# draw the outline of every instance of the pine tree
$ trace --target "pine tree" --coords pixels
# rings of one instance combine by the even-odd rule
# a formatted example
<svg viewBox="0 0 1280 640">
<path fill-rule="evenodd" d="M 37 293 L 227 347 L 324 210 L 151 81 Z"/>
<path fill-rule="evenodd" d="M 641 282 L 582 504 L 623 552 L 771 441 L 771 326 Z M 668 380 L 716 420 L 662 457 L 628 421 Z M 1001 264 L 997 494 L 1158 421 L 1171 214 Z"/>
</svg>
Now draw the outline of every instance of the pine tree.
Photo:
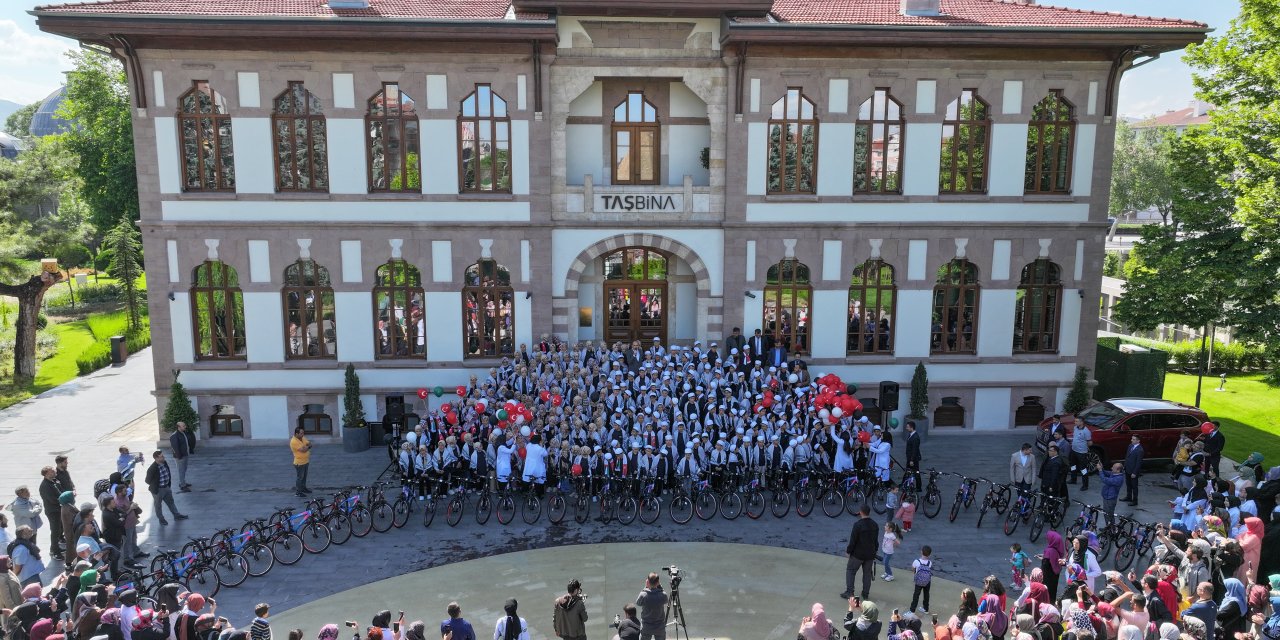
<svg viewBox="0 0 1280 640">
<path fill-rule="evenodd" d="M 106 246 L 111 250 L 112 256 L 107 270 L 115 278 L 121 281 L 126 291 L 126 302 L 130 331 L 136 331 L 140 325 L 140 313 L 137 292 L 137 281 L 143 271 L 139 258 L 142 250 L 138 232 L 131 221 L 126 219 L 121 221 L 108 232 L 104 238 Z"/>
<path fill-rule="evenodd" d="M 1070 392 L 1064 401 L 1063 408 L 1066 413 L 1070 414 L 1077 415 L 1087 407 L 1090 401 L 1088 383 L 1088 375 L 1089 369 L 1085 367 L 1077 367 Z"/>
<path fill-rule="evenodd" d="M 364 426 L 365 416 L 360 396 L 360 384 L 359 379 L 352 364 L 348 364 L 345 371 L 345 379 L 343 424 L 343 428 L 355 428 Z"/>
<path fill-rule="evenodd" d="M 165 432 L 176 432 L 178 422 L 184 422 L 192 429 L 196 429 L 199 423 L 199 417 L 192 405 L 183 385 L 175 379 L 170 389 L 169 398 L 161 422 L 161 426 Z"/>
<path fill-rule="evenodd" d="M 926 370 L 922 362 L 918 362 L 914 372 L 911 384 L 911 391 L 909 404 L 911 412 L 911 417 L 927 417 L 928 399 L 928 380 Z"/>
</svg>

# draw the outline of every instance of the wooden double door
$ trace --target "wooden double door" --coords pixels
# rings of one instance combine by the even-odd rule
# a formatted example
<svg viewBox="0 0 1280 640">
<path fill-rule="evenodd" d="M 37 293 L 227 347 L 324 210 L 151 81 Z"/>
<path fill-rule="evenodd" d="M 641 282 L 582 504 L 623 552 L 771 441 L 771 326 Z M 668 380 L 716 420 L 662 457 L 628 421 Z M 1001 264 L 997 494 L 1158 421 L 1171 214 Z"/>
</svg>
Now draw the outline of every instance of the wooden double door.
<svg viewBox="0 0 1280 640">
<path fill-rule="evenodd" d="M 616 341 L 629 342 L 639 339 L 645 347 L 656 336 L 666 345 L 668 324 L 667 283 L 662 281 L 649 281 L 615 280 L 604 283 L 605 304 L 607 313 L 606 324 L 606 338 L 611 344 Z"/>
</svg>

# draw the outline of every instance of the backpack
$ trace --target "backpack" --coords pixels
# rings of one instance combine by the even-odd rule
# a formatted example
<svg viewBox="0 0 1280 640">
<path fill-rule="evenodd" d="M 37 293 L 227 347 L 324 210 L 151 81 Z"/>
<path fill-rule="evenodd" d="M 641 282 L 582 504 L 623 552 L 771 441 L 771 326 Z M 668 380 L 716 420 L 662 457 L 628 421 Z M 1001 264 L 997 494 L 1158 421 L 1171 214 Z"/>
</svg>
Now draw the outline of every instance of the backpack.
<svg viewBox="0 0 1280 640">
<path fill-rule="evenodd" d="M 915 571 L 913 582 L 915 586 L 929 586 L 932 576 L 932 560 L 921 562 Z"/>
</svg>

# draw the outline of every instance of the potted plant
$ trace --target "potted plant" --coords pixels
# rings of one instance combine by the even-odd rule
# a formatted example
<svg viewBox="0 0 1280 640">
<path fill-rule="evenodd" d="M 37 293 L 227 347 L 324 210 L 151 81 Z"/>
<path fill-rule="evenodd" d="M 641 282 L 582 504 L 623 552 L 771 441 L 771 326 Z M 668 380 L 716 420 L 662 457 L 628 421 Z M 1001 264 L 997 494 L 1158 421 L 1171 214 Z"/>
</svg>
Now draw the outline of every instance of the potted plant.
<svg viewBox="0 0 1280 640">
<path fill-rule="evenodd" d="M 370 445 L 370 437 L 360 396 L 360 384 L 359 379 L 352 364 L 348 364 L 345 371 L 345 381 L 342 422 L 343 426 L 343 440 L 344 450 L 348 452 L 359 452 L 367 450 Z"/>
<path fill-rule="evenodd" d="M 1077 367 L 1071 388 L 1063 403 L 1063 413 L 1076 416 L 1090 405 L 1088 379 L 1089 369 L 1085 367 Z"/>
<path fill-rule="evenodd" d="M 926 370 L 922 362 L 918 362 L 912 377 L 909 405 L 909 412 L 906 419 L 915 423 L 916 429 L 923 437 L 927 435 L 929 430 L 928 401 L 928 380 Z"/>
<path fill-rule="evenodd" d="M 177 380 L 179 372 L 174 371 L 174 379 L 164 413 L 160 422 L 162 428 L 167 434 L 176 431 L 178 422 L 184 422 L 192 432 L 198 432 L 200 420 L 196 411 L 192 406 L 190 399 L 183 385 Z"/>
</svg>

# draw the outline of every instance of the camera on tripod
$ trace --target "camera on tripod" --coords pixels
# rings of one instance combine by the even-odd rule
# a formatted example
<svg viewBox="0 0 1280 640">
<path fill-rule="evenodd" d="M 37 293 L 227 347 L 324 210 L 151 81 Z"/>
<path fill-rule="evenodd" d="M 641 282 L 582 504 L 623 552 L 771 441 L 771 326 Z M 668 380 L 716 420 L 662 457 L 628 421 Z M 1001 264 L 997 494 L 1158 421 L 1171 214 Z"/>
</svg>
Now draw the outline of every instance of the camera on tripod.
<svg viewBox="0 0 1280 640">
<path fill-rule="evenodd" d="M 671 587 L 673 590 L 677 589 L 683 577 L 678 567 L 674 565 L 670 566 L 664 567 L 661 569 L 669 575 L 670 583 Z"/>
</svg>

